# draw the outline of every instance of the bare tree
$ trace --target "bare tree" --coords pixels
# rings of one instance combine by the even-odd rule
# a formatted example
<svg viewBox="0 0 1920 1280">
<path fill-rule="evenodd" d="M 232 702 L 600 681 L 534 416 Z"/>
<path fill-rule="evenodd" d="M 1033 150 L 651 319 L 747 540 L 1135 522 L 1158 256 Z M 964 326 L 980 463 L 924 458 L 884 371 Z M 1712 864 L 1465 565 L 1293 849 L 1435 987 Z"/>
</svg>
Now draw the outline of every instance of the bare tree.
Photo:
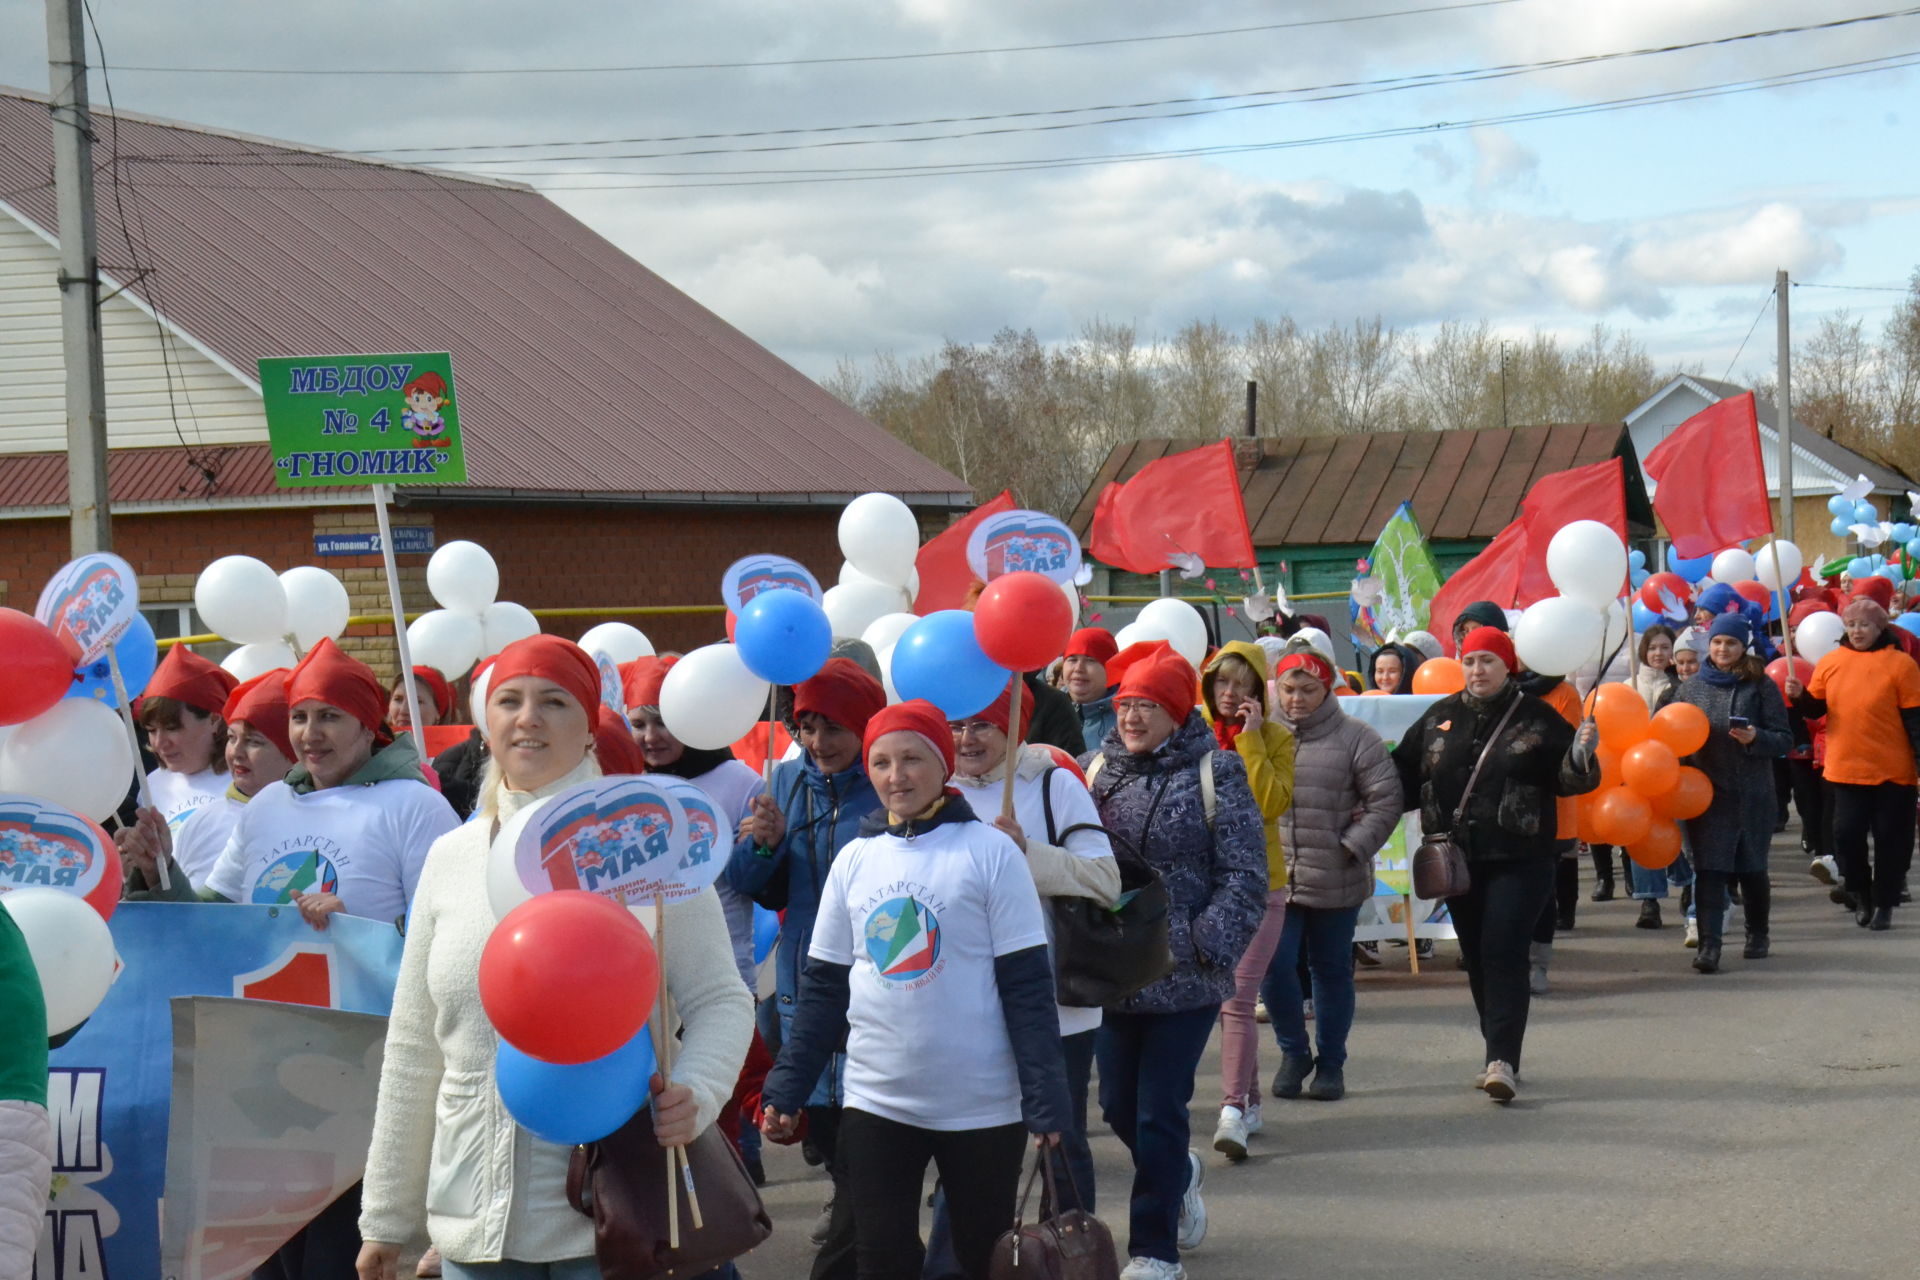
<svg viewBox="0 0 1920 1280">
<path fill-rule="evenodd" d="M 1499 425 L 1499 346 L 1487 321 L 1470 324 L 1460 321 L 1445 321 L 1425 345 L 1410 344 L 1407 384 L 1409 417 L 1430 429 L 1447 430 Z"/>
</svg>

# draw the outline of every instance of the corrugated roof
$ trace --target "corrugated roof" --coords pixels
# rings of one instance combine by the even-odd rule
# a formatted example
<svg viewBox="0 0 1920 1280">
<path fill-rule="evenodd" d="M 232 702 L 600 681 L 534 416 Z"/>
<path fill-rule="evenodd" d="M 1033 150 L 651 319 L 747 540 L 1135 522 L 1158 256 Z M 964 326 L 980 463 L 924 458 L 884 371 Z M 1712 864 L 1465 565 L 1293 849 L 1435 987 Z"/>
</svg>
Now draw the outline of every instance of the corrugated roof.
<svg viewBox="0 0 1920 1280">
<path fill-rule="evenodd" d="M 1525 493 L 1541 476 L 1619 456 L 1625 460 L 1630 534 L 1651 535 L 1652 517 L 1629 436 L 1620 423 L 1549 425 L 1457 431 L 1266 437 L 1237 442 L 1242 490 L 1255 545 L 1265 548 L 1371 542 L 1402 501 L 1410 501 L 1427 537 L 1449 540 L 1489 539 L 1518 516 Z M 1107 484 L 1128 479 L 1153 460 L 1214 442 L 1201 439 L 1148 439 L 1115 446 L 1091 484 L 1071 520 L 1084 539 L 1099 495 Z M 1257 460 L 1248 446 L 1258 444 Z"/>
<path fill-rule="evenodd" d="M 524 186 L 383 163 L 123 113 L 117 123 L 97 107 L 96 152 L 102 273 L 124 284 L 132 258 L 111 190 L 114 175 L 140 240 L 138 259 L 155 274 L 128 285 L 186 338 L 252 381 L 261 356 L 446 350 L 453 353 L 471 486 L 491 490 L 812 497 L 877 489 L 941 504 L 966 492 L 965 483 L 872 423 L 540 195 Z M 48 111 L 41 95 L 0 89 L 0 199 L 46 235 L 56 227 Z"/>
<path fill-rule="evenodd" d="M 190 504 L 202 505 L 244 501 L 255 506 L 262 497 L 278 497 L 290 502 L 314 503 L 348 499 L 365 500 L 365 488 L 276 489 L 269 446 L 261 444 L 230 446 L 127 448 L 111 450 L 108 463 L 110 499 L 116 510 L 125 511 Z M 0 454 L 0 515 L 41 515 L 65 509 L 69 493 L 66 453 Z"/>
</svg>

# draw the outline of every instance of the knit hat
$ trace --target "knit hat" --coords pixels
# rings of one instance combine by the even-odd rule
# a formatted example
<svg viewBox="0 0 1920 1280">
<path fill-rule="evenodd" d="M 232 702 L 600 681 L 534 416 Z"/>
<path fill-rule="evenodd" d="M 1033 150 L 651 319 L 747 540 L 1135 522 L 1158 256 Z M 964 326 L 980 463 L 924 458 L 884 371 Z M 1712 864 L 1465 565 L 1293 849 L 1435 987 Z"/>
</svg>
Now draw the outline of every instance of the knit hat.
<svg viewBox="0 0 1920 1280">
<path fill-rule="evenodd" d="M 1470 621 L 1477 626 L 1491 627 L 1504 633 L 1511 629 L 1504 609 L 1494 601 L 1482 600 L 1468 604 L 1456 616 L 1454 623 L 1456 630 L 1462 621 Z"/>
<path fill-rule="evenodd" d="M 211 715 L 219 714 L 237 683 L 234 676 L 209 660 L 193 652 L 185 645 L 177 644 L 170 647 L 145 688 L 143 698 L 167 698 Z"/>
<path fill-rule="evenodd" d="M 1419 654 L 1423 660 L 1444 656 L 1444 651 L 1440 642 L 1431 632 L 1424 630 L 1414 630 L 1403 637 L 1399 643 Z"/>
<path fill-rule="evenodd" d="M 294 669 L 288 681 L 287 699 L 289 710 L 309 701 L 316 701 L 339 708 L 371 731 L 378 732 L 384 721 L 389 698 L 388 692 L 369 667 L 344 653 L 331 638 L 323 638 L 309 650 L 306 656 Z"/>
<path fill-rule="evenodd" d="M 555 635 L 538 634 L 517 641 L 503 649 L 495 659 L 489 681 L 489 690 L 496 690 L 510 680 L 529 676 L 548 680 L 566 691 L 597 725 L 597 710 L 602 704 L 600 671 L 596 661 L 575 643 Z"/>
<path fill-rule="evenodd" d="M 1882 606 L 1878 600 L 1868 595 L 1860 595 L 1851 600 L 1841 614 L 1843 622 L 1851 623 L 1863 619 L 1870 620 L 1883 630 L 1890 624 L 1890 617 L 1886 608 Z"/>
<path fill-rule="evenodd" d="M 1718 615 L 1738 608 L 1744 599 L 1730 584 L 1714 582 L 1699 593 L 1695 600 L 1694 609 Z"/>
<path fill-rule="evenodd" d="M 433 667 L 417 664 L 413 669 L 417 691 L 425 694 L 435 707 L 439 722 L 446 722 L 453 713 L 454 699 L 451 686 L 443 674 Z M 396 678 L 392 689 L 399 689 L 404 682 Z"/>
<path fill-rule="evenodd" d="M 679 660 L 678 656 L 646 656 L 619 666 L 622 683 L 624 701 L 630 710 L 645 707 L 658 707 L 665 678 L 671 669 Z"/>
<path fill-rule="evenodd" d="M 818 674 L 794 687 L 794 717 L 812 712 L 845 729 L 864 736 L 870 720 L 887 705 L 886 693 L 880 682 L 849 657 L 828 658 Z M 938 735 L 950 738 L 943 716 Z"/>
<path fill-rule="evenodd" d="M 1166 641 L 1155 641 L 1126 668 L 1114 700 L 1145 699 L 1162 706 L 1177 724 L 1184 723 L 1195 706 L 1197 677 L 1192 667 Z"/>
<path fill-rule="evenodd" d="M 1460 647 L 1460 653 L 1462 657 L 1475 652 L 1491 653 L 1500 658 L 1509 673 L 1517 670 L 1518 662 L 1513 642 L 1505 630 L 1487 624 L 1473 629 L 1464 637 Z"/>
<path fill-rule="evenodd" d="M 943 780 L 952 777 L 955 767 L 955 751 L 947 719 L 939 709 L 925 699 L 915 699 L 879 709 L 867 720 L 863 737 L 863 759 L 870 755 L 877 741 L 888 734 L 896 732 L 908 732 L 920 736 L 934 749 L 944 768 Z"/>
<path fill-rule="evenodd" d="M 1104 665 L 1112 661 L 1118 653 L 1117 642 L 1112 634 L 1100 627 L 1087 627 L 1075 631 L 1070 637 L 1063 654 L 1064 657 L 1085 657 L 1094 659 Z"/>
<path fill-rule="evenodd" d="M 1706 634 L 1698 627 L 1688 627 L 1676 636 L 1673 647 L 1676 653 L 1683 651 L 1692 652 L 1698 654 L 1704 651 L 1706 644 Z"/>
<path fill-rule="evenodd" d="M 289 730 L 288 680 L 291 674 L 290 669 L 278 668 L 236 685 L 219 713 L 228 725 L 243 722 L 269 740 L 288 759 L 294 759 Z"/>
<path fill-rule="evenodd" d="M 1011 687 L 1003 689 L 993 703 L 979 713 L 976 718 L 993 724 L 1004 733 L 1008 733 L 1011 708 Z M 1033 712 L 1034 699 L 1023 690 L 1020 729 L 1015 741 L 1024 741 L 1030 728 Z"/>
<path fill-rule="evenodd" d="M 602 774 L 607 776 L 646 773 L 646 761 L 625 720 L 603 704 L 596 703 L 598 712 L 594 735 L 594 752 Z"/>
<path fill-rule="evenodd" d="M 1894 585 L 1891 580 L 1881 576 L 1875 575 L 1853 580 L 1851 594 L 1854 599 L 1870 598 L 1879 605 L 1883 611 L 1892 611 L 1894 596 Z"/>
<path fill-rule="evenodd" d="M 1731 637 L 1739 641 L 1744 648 L 1752 648 L 1753 641 L 1751 624 L 1743 613 L 1726 613 L 1716 617 L 1708 630 L 1708 640 L 1724 636 Z"/>
</svg>

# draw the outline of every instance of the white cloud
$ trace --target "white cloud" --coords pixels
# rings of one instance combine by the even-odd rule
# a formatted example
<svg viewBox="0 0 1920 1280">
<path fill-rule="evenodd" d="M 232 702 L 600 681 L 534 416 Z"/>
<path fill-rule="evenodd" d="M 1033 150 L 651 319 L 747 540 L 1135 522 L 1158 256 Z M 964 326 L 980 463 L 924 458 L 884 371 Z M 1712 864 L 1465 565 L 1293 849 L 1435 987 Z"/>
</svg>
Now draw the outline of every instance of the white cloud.
<svg viewBox="0 0 1920 1280">
<path fill-rule="evenodd" d="M 1843 257 L 1838 241 L 1829 231 L 1812 226 L 1803 210 L 1779 203 L 1770 203 L 1720 225 L 1679 232 L 1653 231 L 1635 245 L 1629 255 L 1632 268 L 1645 278 L 1667 281 L 1670 286 L 1748 284 L 1769 278 L 1776 270 L 1785 268 L 1797 275 L 1835 267 Z M 1680 227 L 1700 220 L 1680 219 Z"/>
</svg>

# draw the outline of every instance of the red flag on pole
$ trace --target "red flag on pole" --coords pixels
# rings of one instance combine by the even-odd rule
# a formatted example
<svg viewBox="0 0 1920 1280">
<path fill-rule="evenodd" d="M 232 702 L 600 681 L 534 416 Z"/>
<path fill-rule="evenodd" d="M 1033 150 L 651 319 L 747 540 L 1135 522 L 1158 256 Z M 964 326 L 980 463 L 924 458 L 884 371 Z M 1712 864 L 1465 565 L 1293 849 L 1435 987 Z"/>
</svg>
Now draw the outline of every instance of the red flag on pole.
<svg viewBox="0 0 1920 1280">
<path fill-rule="evenodd" d="M 1127 482 L 1109 484 L 1100 496 L 1090 530 L 1087 549 L 1097 559 L 1132 573 L 1153 574 L 1174 566 L 1173 556 L 1192 556 L 1208 567 L 1251 568 L 1256 565 L 1232 443 L 1224 441 L 1149 462 Z"/>
<path fill-rule="evenodd" d="M 1466 606 L 1480 600 L 1490 600 L 1504 608 L 1513 607 L 1529 545 L 1523 518 L 1507 525 L 1481 553 L 1448 577 L 1432 600 L 1429 611 L 1429 628 L 1450 655 L 1454 649 L 1452 634 L 1454 620 Z"/>
<path fill-rule="evenodd" d="M 916 568 L 920 577 L 920 590 L 913 607 L 915 613 L 924 616 L 935 611 L 963 608 L 974 578 L 967 559 L 967 548 L 972 531 L 981 521 L 994 514 L 1017 508 L 1009 490 L 1004 491 L 979 507 L 922 546 L 916 558 Z"/>
<path fill-rule="evenodd" d="M 1548 547 L 1555 533 L 1566 525 L 1579 520 L 1593 520 L 1609 526 L 1625 543 L 1627 530 L 1623 464 L 1619 458 L 1611 458 L 1601 462 L 1543 476 L 1530 489 L 1523 502 L 1521 520 L 1525 528 L 1526 556 L 1519 577 L 1517 596 L 1519 606 L 1523 607 L 1560 593 L 1548 574 L 1546 560 Z M 1615 594 L 1625 591 L 1627 582 L 1623 579 Z"/>
<path fill-rule="evenodd" d="M 1665 525 L 1677 556 L 1688 558 L 1709 555 L 1745 539 L 1772 533 L 1773 523 L 1758 436 L 1754 394 L 1749 392 L 1714 404 L 1684 422 L 1643 458 L 1643 472 L 1655 482 L 1653 508 Z"/>
</svg>

